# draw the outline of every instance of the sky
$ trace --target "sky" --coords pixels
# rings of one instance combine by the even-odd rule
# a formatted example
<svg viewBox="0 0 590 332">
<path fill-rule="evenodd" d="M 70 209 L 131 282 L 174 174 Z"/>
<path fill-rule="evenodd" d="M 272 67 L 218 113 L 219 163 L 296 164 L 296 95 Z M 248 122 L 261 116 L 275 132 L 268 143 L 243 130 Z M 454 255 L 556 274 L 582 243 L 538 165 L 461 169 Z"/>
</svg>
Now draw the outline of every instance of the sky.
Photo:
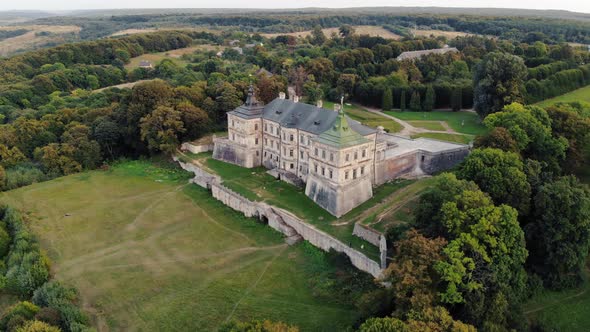
<svg viewBox="0 0 590 332">
<path fill-rule="evenodd" d="M 451 7 L 477 7 L 540 9 L 560 9 L 586 13 L 590 13 L 590 1 L 586 0 L 455 0 L 442 1 L 438 0 L 294 0 L 288 1 L 266 0 L 164 0 L 79 0 L 75 1 L 69 0 L 0 0 L 0 10 L 26 9 L 31 10 L 58 10 L 91 9 L 143 8 L 292 8 L 315 7 L 337 8 L 348 7 L 397 6 L 428 6 Z"/>
</svg>

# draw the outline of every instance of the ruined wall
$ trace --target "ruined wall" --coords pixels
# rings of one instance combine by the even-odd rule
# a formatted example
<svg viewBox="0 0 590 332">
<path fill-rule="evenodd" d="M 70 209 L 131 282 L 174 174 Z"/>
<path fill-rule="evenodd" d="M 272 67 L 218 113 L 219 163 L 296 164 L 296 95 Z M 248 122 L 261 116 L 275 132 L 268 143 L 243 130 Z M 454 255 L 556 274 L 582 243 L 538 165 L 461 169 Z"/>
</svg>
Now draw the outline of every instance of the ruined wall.
<svg viewBox="0 0 590 332">
<path fill-rule="evenodd" d="M 350 258 L 352 264 L 359 269 L 368 273 L 377 278 L 382 274 L 382 264 L 375 261 L 355 249 L 351 248 L 332 236 L 320 230 L 300 219 L 288 211 L 272 206 L 262 202 L 253 202 L 233 191 L 223 185 L 220 178 L 205 171 L 193 164 L 184 163 L 175 159 L 183 169 L 194 173 L 196 178 L 191 181 L 203 187 L 211 189 L 212 196 L 231 208 L 241 212 L 247 217 L 253 217 L 266 218 L 269 226 L 285 235 L 289 243 L 295 242 L 298 239 L 305 239 L 315 246 L 325 251 L 332 249 L 345 254 Z M 375 245 L 380 246 L 379 242 Z"/>
<path fill-rule="evenodd" d="M 225 138 L 215 138 L 214 143 L 213 158 L 219 160 L 234 164 L 240 166 L 248 168 L 256 167 L 255 166 L 251 156 L 249 154 L 247 148 L 229 140 Z"/>
<path fill-rule="evenodd" d="M 380 243 L 382 234 L 379 232 L 367 226 L 363 225 L 359 223 L 355 223 L 353 233 L 353 235 L 357 236 L 378 247 L 380 246 Z"/>
<path fill-rule="evenodd" d="M 375 184 L 380 185 L 397 178 L 403 175 L 411 173 L 418 167 L 418 152 L 412 152 L 405 155 L 397 156 L 394 158 L 387 159 L 377 162 L 375 169 Z"/>
</svg>

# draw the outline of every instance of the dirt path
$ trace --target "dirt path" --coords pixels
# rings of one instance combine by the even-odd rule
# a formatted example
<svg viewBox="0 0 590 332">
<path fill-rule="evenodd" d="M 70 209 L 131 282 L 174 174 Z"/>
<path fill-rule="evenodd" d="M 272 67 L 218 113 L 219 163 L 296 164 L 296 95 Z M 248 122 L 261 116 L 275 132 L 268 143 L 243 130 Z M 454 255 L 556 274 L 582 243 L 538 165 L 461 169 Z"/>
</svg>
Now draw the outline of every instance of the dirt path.
<svg viewBox="0 0 590 332">
<path fill-rule="evenodd" d="M 543 310 L 547 308 L 554 307 L 563 303 L 567 302 L 567 301 L 581 296 L 587 293 L 589 289 L 585 289 L 573 295 L 564 298 L 554 303 L 543 306 L 533 309 L 525 311 L 524 314 L 527 315 Z"/>
</svg>

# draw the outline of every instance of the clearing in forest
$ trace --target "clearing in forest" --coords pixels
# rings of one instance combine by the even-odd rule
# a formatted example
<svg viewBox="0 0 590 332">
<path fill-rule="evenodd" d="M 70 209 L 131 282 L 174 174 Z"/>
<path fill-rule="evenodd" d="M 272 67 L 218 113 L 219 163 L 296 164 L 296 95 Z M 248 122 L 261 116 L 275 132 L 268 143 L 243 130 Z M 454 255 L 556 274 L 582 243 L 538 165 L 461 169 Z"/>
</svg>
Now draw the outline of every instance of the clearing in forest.
<svg viewBox="0 0 590 332">
<path fill-rule="evenodd" d="M 303 331 L 319 331 L 328 326 L 332 330 L 344 330 L 358 318 L 358 313 L 350 307 L 334 303 L 332 299 L 314 297 L 309 283 L 314 277 L 309 266 L 308 254 L 302 244 L 291 247 L 287 246 L 279 233 L 253 219 L 246 218 L 217 201 L 204 189 L 186 182 L 191 174 L 173 168 L 156 166 L 148 161 L 132 161 L 119 164 L 106 171 L 93 171 L 64 177 L 0 194 L 0 201 L 11 204 L 28 214 L 29 224 L 52 261 L 52 271 L 58 279 L 76 287 L 81 293 L 82 305 L 92 316 L 99 331 L 117 330 L 150 331 L 214 331 L 226 320 L 273 319 L 300 326 Z M 11 298 L 0 297 L 0 306 Z"/>
<path fill-rule="evenodd" d="M 140 63 L 143 61 L 149 61 L 152 65 L 154 67 L 164 59 L 170 59 L 174 62 L 180 66 L 185 66 L 188 62 L 183 59 L 183 55 L 190 55 L 198 51 L 214 51 L 222 48 L 221 47 L 207 44 L 199 45 L 183 48 L 156 53 L 150 53 L 141 55 L 137 57 L 131 58 L 129 63 L 124 66 L 128 70 L 132 70 L 139 67 Z"/>
<path fill-rule="evenodd" d="M 367 35 L 375 37 L 381 37 L 387 39 L 391 39 L 398 40 L 402 38 L 402 37 L 380 26 L 363 25 L 361 26 L 353 26 L 356 34 L 361 35 Z M 260 35 L 268 38 L 272 38 L 276 37 L 280 35 L 287 35 L 304 38 L 311 35 L 312 30 L 306 30 L 306 31 L 286 33 L 264 33 Z M 329 38 L 333 33 L 339 34 L 339 30 L 338 26 L 333 28 L 326 28 L 322 29 L 323 33 Z"/>
<path fill-rule="evenodd" d="M 0 41 L 0 56 L 9 56 L 19 52 L 29 51 L 46 45 L 63 43 L 69 40 L 77 40 L 81 29 L 79 26 L 27 25 L 21 25 L 19 26 L 6 26 L 0 27 L 0 30 L 14 30 L 25 29 L 29 31 L 21 35 L 5 39 Z"/>
</svg>

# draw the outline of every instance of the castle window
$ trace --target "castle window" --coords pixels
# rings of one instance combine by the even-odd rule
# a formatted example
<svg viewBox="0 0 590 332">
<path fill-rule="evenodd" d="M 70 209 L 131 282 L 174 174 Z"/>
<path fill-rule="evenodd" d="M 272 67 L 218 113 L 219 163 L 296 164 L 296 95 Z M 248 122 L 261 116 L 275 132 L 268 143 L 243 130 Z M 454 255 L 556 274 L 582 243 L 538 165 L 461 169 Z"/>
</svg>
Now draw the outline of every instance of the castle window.
<svg viewBox="0 0 590 332">
<path fill-rule="evenodd" d="M 421 156 L 421 161 L 424 162 L 425 158 L 425 156 Z"/>
<path fill-rule="evenodd" d="M 294 168 L 294 164 L 292 163 L 290 163 L 290 169 L 293 169 Z"/>
<path fill-rule="evenodd" d="M 334 160 L 334 154 L 332 153 L 330 153 L 330 161 L 333 162 Z"/>
<path fill-rule="evenodd" d="M 255 145 L 258 145 L 259 143 L 259 139 L 257 138 L 255 138 Z"/>
<path fill-rule="evenodd" d="M 268 145 L 268 140 L 266 137 L 264 140 L 264 144 L 267 145 Z"/>
<path fill-rule="evenodd" d="M 357 171 L 355 168 L 353 171 L 353 179 L 356 179 L 357 177 Z"/>
<path fill-rule="evenodd" d="M 259 154 L 259 151 L 256 151 L 256 155 L 258 158 Z"/>
<path fill-rule="evenodd" d="M 258 129 L 258 124 L 255 124 L 255 131 L 259 130 Z"/>
<path fill-rule="evenodd" d="M 304 144 L 304 135 L 300 135 L 300 138 L 301 144 Z"/>
<path fill-rule="evenodd" d="M 232 120 L 232 127 L 235 127 L 235 122 L 236 121 Z"/>
<path fill-rule="evenodd" d="M 348 154 L 346 154 L 345 161 L 348 162 L 350 158 L 350 155 Z"/>
<path fill-rule="evenodd" d="M 314 150 L 314 155 L 317 156 L 318 156 L 318 150 L 316 147 Z"/>
<path fill-rule="evenodd" d="M 283 165 L 283 169 L 285 169 L 285 162 L 283 162 L 282 167 Z"/>
<path fill-rule="evenodd" d="M 292 157 L 294 156 L 294 151 L 292 150 L 291 149 L 289 154 L 291 158 Z"/>
<path fill-rule="evenodd" d="M 275 159 L 278 163 L 279 160 L 279 157 L 277 156 L 276 155 Z"/>
<path fill-rule="evenodd" d="M 232 133 L 232 140 L 235 141 L 235 134 Z"/>
<path fill-rule="evenodd" d="M 349 176 L 349 171 L 345 171 L 345 180 L 348 180 Z"/>
<path fill-rule="evenodd" d="M 330 168 L 329 173 L 329 178 L 332 179 L 333 177 L 333 172 Z"/>
<path fill-rule="evenodd" d="M 362 158 L 365 158 L 366 156 L 366 149 L 363 149 L 362 152 Z"/>
<path fill-rule="evenodd" d="M 365 168 L 366 167 L 362 166 L 360 172 L 361 175 L 363 175 L 365 170 Z"/>
<path fill-rule="evenodd" d="M 265 150 L 264 155 L 265 158 L 267 156 L 267 152 Z"/>
<path fill-rule="evenodd" d="M 303 159 L 304 158 L 304 154 L 303 151 L 300 151 L 300 158 Z"/>
<path fill-rule="evenodd" d="M 294 139 L 294 138 L 293 134 L 290 134 L 290 141 L 293 141 Z"/>
<path fill-rule="evenodd" d="M 314 171 L 317 175 L 318 169 L 318 165 L 316 164 L 314 164 Z"/>
<path fill-rule="evenodd" d="M 323 167 L 321 168 L 322 172 L 321 174 L 323 175 L 321 176 L 325 176 L 325 168 Z"/>
<path fill-rule="evenodd" d="M 264 130 L 266 133 L 268 130 L 268 125 L 269 124 L 265 123 Z"/>
<path fill-rule="evenodd" d="M 322 159 L 325 159 L 326 157 L 326 151 L 324 150 L 322 150 Z"/>
<path fill-rule="evenodd" d="M 355 151 L 354 154 L 354 160 L 357 160 L 358 158 L 358 152 Z"/>
</svg>

